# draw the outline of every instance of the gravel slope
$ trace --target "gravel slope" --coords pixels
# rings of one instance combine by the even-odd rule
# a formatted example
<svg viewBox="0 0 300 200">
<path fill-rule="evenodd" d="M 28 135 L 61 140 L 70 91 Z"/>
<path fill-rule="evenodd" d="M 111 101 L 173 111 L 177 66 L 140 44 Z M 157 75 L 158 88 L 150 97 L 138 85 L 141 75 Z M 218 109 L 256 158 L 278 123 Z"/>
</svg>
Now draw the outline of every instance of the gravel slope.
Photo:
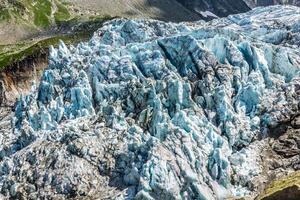
<svg viewBox="0 0 300 200">
<path fill-rule="evenodd" d="M 67 0 L 73 3 L 77 6 L 82 10 L 91 11 L 91 12 L 95 11 L 99 12 L 104 15 L 119 16 L 138 18 L 151 18 L 163 20 L 168 21 L 190 21 L 199 20 L 200 17 L 187 9 L 175 0 L 166 0 L 162 1 L 158 0 L 109 0 L 111 1 L 103 0 L 71 0 L 73 1 Z"/>
</svg>

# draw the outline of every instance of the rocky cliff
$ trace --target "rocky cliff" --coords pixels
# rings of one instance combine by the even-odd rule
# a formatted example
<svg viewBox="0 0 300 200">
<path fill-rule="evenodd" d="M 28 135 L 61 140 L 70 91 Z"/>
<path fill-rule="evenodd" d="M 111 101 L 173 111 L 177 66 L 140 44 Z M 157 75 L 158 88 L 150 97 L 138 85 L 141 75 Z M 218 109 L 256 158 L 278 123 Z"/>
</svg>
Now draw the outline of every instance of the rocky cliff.
<svg viewBox="0 0 300 200">
<path fill-rule="evenodd" d="M 209 20 L 220 17 L 225 17 L 232 14 L 243 13 L 249 11 L 249 10 L 259 6 L 283 5 L 291 5 L 300 6 L 300 1 L 298 0 L 176 0 L 179 2 L 188 9 L 198 15 L 201 19 L 208 20 Z"/>
<path fill-rule="evenodd" d="M 62 42 L 58 49 L 51 48 L 48 67 L 44 72 L 39 85 L 33 85 L 30 94 L 22 97 L 16 102 L 14 116 L 10 122 L 7 116 L 1 121 L 0 174 L 0 191 L 3 199 L 188 199 L 225 199 L 231 197 L 255 197 L 273 177 L 275 171 L 279 175 L 297 170 L 299 159 L 299 137 L 294 138 L 293 153 L 280 152 L 273 144 L 280 148 L 286 145 L 279 138 L 288 137 L 288 127 L 299 134 L 300 71 L 300 8 L 276 6 L 255 9 L 250 12 L 208 22 L 184 23 L 175 24 L 151 20 L 130 20 L 118 19 L 108 22 L 93 35 L 91 41 L 68 47 Z M 268 161 L 271 156 L 284 162 L 275 165 L 274 160 Z"/>
<path fill-rule="evenodd" d="M 218 17 L 225 17 L 231 14 L 234 14 L 246 12 L 250 10 L 250 7 L 242 0 L 191 0 L 176 0 L 179 2 L 187 8 L 197 14 L 203 19 L 208 20 Z"/>
<path fill-rule="evenodd" d="M 300 1 L 298 0 L 244 0 L 250 7 L 261 6 L 280 5 L 278 4 L 283 5 L 291 5 L 300 6 Z"/>
</svg>

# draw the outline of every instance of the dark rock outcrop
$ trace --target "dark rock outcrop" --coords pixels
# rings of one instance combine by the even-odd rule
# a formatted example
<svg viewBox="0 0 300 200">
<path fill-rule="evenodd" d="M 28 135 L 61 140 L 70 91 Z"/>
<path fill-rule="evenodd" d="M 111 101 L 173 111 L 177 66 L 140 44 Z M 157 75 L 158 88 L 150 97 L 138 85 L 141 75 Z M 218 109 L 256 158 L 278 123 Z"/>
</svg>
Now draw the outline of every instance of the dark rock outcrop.
<svg viewBox="0 0 300 200">
<path fill-rule="evenodd" d="M 210 13 L 206 13 L 207 11 L 219 17 L 224 17 L 229 15 L 232 14 L 240 13 L 249 11 L 250 9 L 247 5 L 243 0 L 178 0 L 182 5 L 196 13 L 205 19 L 210 19 L 214 17 L 215 16 L 208 14 Z"/>
<path fill-rule="evenodd" d="M 259 6 L 263 6 L 278 5 L 278 4 L 285 5 L 291 5 L 300 6 L 300 0 L 286 0 L 288 1 L 282 0 L 176 0 L 188 9 L 198 15 L 203 19 L 206 20 L 210 20 L 214 18 L 220 17 L 224 17 L 229 15 L 238 13 L 242 13 L 246 12 L 255 7 Z"/>
</svg>

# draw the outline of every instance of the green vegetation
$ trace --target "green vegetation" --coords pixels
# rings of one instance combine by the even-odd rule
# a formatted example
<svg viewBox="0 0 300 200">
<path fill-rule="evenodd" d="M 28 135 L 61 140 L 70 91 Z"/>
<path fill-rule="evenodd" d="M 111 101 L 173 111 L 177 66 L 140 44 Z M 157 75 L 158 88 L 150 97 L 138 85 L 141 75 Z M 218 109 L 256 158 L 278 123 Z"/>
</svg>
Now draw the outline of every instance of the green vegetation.
<svg viewBox="0 0 300 200">
<path fill-rule="evenodd" d="M 50 45 L 56 46 L 59 42 L 61 40 L 68 44 L 72 44 L 87 40 L 92 36 L 93 32 L 97 30 L 104 22 L 113 18 L 108 16 L 103 17 L 96 17 L 85 22 L 78 23 L 76 19 L 65 22 L 64 26 L 72 26 L 75 24 L 78 26 L 74 33 L 70 34 L 60 34 L 49 37 L 42 39 L 34 40 L 30 40 L 15 44 L 5 45 L 0 45 L 0 69 L 4 67 L 8 66 L 21 61 L 25 59 L 30 56 L 38 55 L 42 51 L 47 50 Z"/>
<path fill-rule="evenodd" d="M 58 21 L 63 21 L 67 20 L 71 18 L 71 14 L 69 12 L 67 7 L 68 5 L 57 0 L 20 0 L 14 1 L 4 0 L 0 0 L 0 22 L 16 22 L 20 24 L 24 23 L 38 28 L 46 28 L 51 26 L 56 24 L 54 23 Z"/>
<path fill-rule="evenodd" d="M 26 7 L 21 3 L 17 1 L 14 1 L 0 0 L 0 22 L 6 21 L 9 22 L 14 18 L 19 18 L 24 14 L 25 14 Z"/>
<path fill-rule="evenodd" d="M 0 0 L 0 23 L 6 23 L 5 26 L 18 27 L 27 27 L 24 30 L 28 31 L 34 35 L 34 38 L 12 44 L 4 45 L 0 45 L 0 69 L 7 66 L 17 63 L 31 56 L 34 57 L 47 50 L 50 45 L 58 45 L 59 40 L 63 40 L 66 44 L 75 43 L 85 40 L 92 36 L 93 32 L 102 26 L 103 22 L 113 18 L 109 16 L 85 16 L 85 17 L 73 15 L 69 12 L 69 4 L 61 0 Z M 39 36 L 39 33 L 46 32 L 51 29 L 47 36 Z M 54 26 L 58 29 L 53 29 Z"/>
<path fill-rule="evenodd" d="M 299 171 L 294 173 L 289 176 L 276 180 L 267 187 L 262 195 L 258 198 L 256 199 L 263 200 L 269 200 L 274 199 L 272 200 L 287 199 L 291 200 L 293 199 L 297 200 L 299 199 L 300 191 L 300 173 Z"/>
<path fill-rule="evenodd" d="M 32 7 L 33 12 L 31 13 L 34 13 L 34 24 L 39 27 L 46 27 L 50 26 L 51 22 L 50 19 L 52 10 L 52 6 L 51 2 L 47 1 L 42 2 L 38 1 L 38 8 L 36 5 Z"/>
<path fill-rule="evenodd" d="M 59 22 L 67 20 L 71 18 L 71 16 L 67 8 L 62 4 L 57 4 L 57 12 L 54 14 L 55 18 L 55 22 Z"/>
<path fill-rule="evenodd" d="M 0 21 L 6 21 L 10 19 L 10 15 L 9 10 L 3 10 L 1 11 L 0 12 Z"/>
<path fill-rule="evenodd" d="M 29 56 L 37 54 L 43 50 L 47 49 L 50 45 L 57 45 L 59 41 L 59 40 L 63 40 L 64 42 L 68 44 L 76 42 L 78 42 L 86 37 L 82 34 L 76 34 L 74 35 L 63 35 L 47 38 L 39 41 L 31 42 L 26 42 L 18 44 L 12 45 L 4 45 L 0 46 L 0 51 L 2 51 L 0 54 L 0 68 L 4 67 L 22 60 Z"/>
</svg>

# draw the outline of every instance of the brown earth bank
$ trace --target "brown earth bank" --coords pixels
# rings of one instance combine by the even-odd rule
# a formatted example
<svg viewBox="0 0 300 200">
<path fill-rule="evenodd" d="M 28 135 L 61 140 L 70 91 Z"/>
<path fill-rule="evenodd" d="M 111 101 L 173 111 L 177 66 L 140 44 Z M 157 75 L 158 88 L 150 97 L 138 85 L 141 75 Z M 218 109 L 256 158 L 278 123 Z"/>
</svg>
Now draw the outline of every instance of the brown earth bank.
<svg viewBox="0 0 300 200">
<path fill-rule="evenodd" d="M 101 27 L 104 22 L 114 18 L 107 16 L 98 18 L 92 19 L 85 21 L 79 21 L 62 23 L 56 27 L 56 31 L 43 34 L 32 35 L 31 39 L 24 40 L 22 43 L 18 43 L 11 45 L 4 45 L 9 49 L 3 52 L 0 51 L 0 55 L 3 57 L 0 63 L 0 106 L 4 106 L 6 105 L 11 106 L 21 94 L 28 94 L 33 83 L 37 84 L 44 70 L 48 64 L 48 58 L 49 46 L 57 47 L 60 40 L 64 41 L 68 45 L 72 44 L 75 45 L 81 42 L 87 41 L 99 27 Z M 20 48 L 14 49 L 13 46 L 21 46 Z M 10 61 L 4 63 L 5 59 Z M 7 59 L 2 55 L 7 55 Z"/>
<path fill-rule="evenodd" d="M 38 83 L 43 71 L 47 67 L 48 57 L 48 50 L 44 50 L 37 55 L 32 55 L 19 62 L 6 67 L 0 71 L 0 105 L 5 106 L 12 106 L 18 97 L 22 94 L 27 94 L 30 90 L 31 87 L 34 82 Z"/>
</svg>

